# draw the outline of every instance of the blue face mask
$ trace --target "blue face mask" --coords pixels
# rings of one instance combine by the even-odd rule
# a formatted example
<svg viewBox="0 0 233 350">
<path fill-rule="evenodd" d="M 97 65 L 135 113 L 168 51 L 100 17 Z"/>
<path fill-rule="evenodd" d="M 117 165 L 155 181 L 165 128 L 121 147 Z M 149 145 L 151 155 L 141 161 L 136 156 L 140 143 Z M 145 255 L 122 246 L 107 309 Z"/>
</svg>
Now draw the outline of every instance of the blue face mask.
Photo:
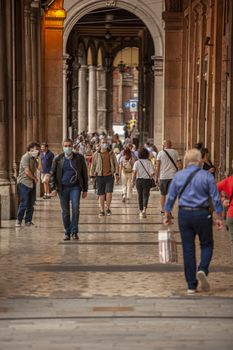
<svg viewBox="0 0 233 350">
<path fill-rule="evenodd" d="M 109 145 L 106 143 L 105 143 L 101 145 L 101 148 L 106 150 L 107 148 L 108 150 Z"/>
<path fill-rule="evenodd" d="M 73 148 L 71 147 L 63 147 L 63 152 L 66 153 L 64 154 L 68 156 L 72 154 Z"/>
</svg>

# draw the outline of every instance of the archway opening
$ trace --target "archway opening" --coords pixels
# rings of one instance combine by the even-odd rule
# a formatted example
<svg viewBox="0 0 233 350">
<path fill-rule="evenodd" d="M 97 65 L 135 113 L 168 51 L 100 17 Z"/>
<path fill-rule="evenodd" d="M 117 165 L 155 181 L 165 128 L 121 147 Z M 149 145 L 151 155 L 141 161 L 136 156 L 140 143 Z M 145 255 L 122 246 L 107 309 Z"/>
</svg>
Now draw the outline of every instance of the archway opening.
<svg viewBox="0 0 233 350">
<path fill-rule="evenodd" d="M 114 132 L 122 133 L 126 123 L 131 130 L 134 124 L 142 141 L 149 138 L 153 139 L 154 123 L 153 104 L 154 94 L 154 85 L 153 62 L 152 57 L 155 53 L 153 41 L 149 31 L 145 24 L 131 12 L 117 8 L 101 8 L 85 15 L 75 24 L 68 38 L 66 50 L 70 57 L 69 72 L 67 81 L 68 87 L 68 124 L 70 133 L 73 137 L 85 130 L 89 133 L 105 131 L 110 134 Z"/>
</svg>

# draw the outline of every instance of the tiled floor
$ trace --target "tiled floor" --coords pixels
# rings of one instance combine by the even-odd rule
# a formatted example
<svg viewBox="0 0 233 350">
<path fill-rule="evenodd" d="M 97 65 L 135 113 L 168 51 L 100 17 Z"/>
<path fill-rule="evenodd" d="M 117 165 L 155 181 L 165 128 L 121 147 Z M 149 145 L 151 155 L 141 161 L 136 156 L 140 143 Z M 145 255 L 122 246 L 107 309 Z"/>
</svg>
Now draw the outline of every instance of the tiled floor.
<svg viewBox="0 0 233 350">
<path fill-rule="evenodd" d="M 149 345 L 145 349 L 176 349 L 181 340 L 187 349 L 233 349 L 229 344 L 233 344 L 233 263 L 230 254 L 230 242 L 227 231 L 215 232 L 215 251 L 209 278 L 212 290 L 208 293 L 200 292 L 190 298 L 186 294 L 186 285 L 184 280 L 181 247 L 176 219 L 172 228 L 176 233 L 178 245 L 179 260 L 178 264 L 161 265 L 158 259 L 158 230 L 162 228 L 162 219 L 159 208 L 159 194 L 152 191 L 147 219 L 140 219 L 138 214 L 136 193 L 130 203 L 122 204 L 119 187 L 114 195 L 111 217 L 98 217 L 98 203 L 94 193 L 90 193 L 88 199 L 81 202 L 80 229 L 80 241 L 64 242 L 59 203 L 57 199 L 37 201 L 34 219 L 36 225 L 30 228 L 14 228 L 14 221 L 3 222 L 0 232 L 0 340 L 0 349 L 15 349 L 15 343 L 19 349 L 60 349 L 60 344 L 67 349 L 112 349 L 140 349 L 144 340 Z M 77 327 L 77 333 L 89 335 L 87 329 L 93 329 L 93 336 L 81 337 L 81 343 L 73 343 L 72 332 L 67 331 L 67 326 L 70 330 Z M 200 332 L 202 322 L 208 326 L 214 337 L 220 339 L 220 343 L 214 342 Z M 186 334 L 185 328 L 194 330 L 194 335 L 198 328 L 202 339 L 190 340 L 190 335 Z M 162 333 L 167 325 L 170 332 L 164 347 Z M 157 348 L 155 344 L 156 338 L 152 327 L 158 329 Z M 46 335 L 43 341 L 36 333 Z M 53 331 L 50 335 L 45 330 L 51 327 Z M 225 335 L 222 339 L 219 335 L 221 329 Z M 54 335 L 58 335 L 58 341 L 52 340 Z M 220 324 L 218 332 L 213 331 Z M 184 327 L 183 334 L 179 327 Z M 113 334 L 109 339 L 107 334 Z M 199 255 L 198 241 L 197 250 Z"/>
</svg>

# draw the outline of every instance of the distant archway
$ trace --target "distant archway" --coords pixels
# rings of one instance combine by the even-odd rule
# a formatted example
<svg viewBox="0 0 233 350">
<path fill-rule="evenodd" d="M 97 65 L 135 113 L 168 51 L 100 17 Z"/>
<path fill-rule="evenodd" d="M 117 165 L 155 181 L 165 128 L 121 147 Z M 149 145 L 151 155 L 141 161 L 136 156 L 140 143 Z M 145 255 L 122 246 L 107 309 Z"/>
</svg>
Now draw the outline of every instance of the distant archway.
<svg viewBox="0 0 233 350">
<path fill-rule="evenodd" d="M 149 7 L 145 4 L 138 0 L 134 1 L 130 3 L 124 0 L 119 0 L 114 7 L 128 11 L 132 13 L 142 21 L 150 32 L 154 46 L 154 51 L 152 55 L 155 62 L 154 77 L 154 91 L 152 96 L 153 110 L 153 119 L 154 121 L 152 126 L 154 143 L 161 144 L 163 137 L 163 107 L 164 95 L 163 72 L 164 41 L 163 34 L 163 29 L 160 23 L 154 14 L 150 12 Z M 93 11 L 103 8 L 107 8 L 106 1 L 101 0 L 93 2 L 86 0 L 82 0 L 72 6 L 69 0 L 64 0 L 64 7 L 67 12 L 67 16 L 64 22 L 63 45 L 63 56 L 65 57 L 67 53 L 67 44 L 70 34 L 76 23 L 82 19 L 86 15 Z M 66 110 L 66 106 L 63 106 L 63 110 Z M 147 110 L 143 107 L 142 105 L 142 110 Z M 64 98 L 63 103 L 67 100 Z M 96 55 L 96 61 L 98 58 L 96 53 Z M 62 118 L 65 118 L 64 114 Z"/>
</svg>

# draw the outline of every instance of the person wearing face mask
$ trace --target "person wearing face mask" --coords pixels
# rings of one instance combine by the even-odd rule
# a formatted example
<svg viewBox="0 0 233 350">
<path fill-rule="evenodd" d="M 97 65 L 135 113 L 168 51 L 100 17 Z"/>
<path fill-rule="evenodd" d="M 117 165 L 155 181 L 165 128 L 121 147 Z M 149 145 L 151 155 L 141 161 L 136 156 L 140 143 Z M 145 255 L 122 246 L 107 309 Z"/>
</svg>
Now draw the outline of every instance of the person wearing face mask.
<svg viewBox="0 0 233 350">
<path fill-rule="evenodd" d="M 36 197 L 36 184 L 38 181 L 36 173 L 38 166 L 38 161 L 40 146 L 40 144 L 36 142 L 31 142 L 27 147 L 27 151 L 22 157 L 20 162 L 19 173 L 17 180 L 18 187 L 19 201 L 19 205 L 15 227 L 21 227 L 23 219 L 25 219 L 25 226 L 29 226 L 33 225 L 32 220 L 34 208 Z"/>
<path fill-rule="evenodd" d="M 62 216 L 64 228 L 64 241 L 68 240 L 72 237 L 74 241 L 79 239 L 78 233 L 79 215 L 80 197 L 82 192 L 82 198 L 86 198 L 88 189 L 88 179 L 86 162 L 82 154 L 73 152 L 73 142 L 70 138 L 63 141 L 63 152 L 54 158 L 50 173 L 50 178 L 51 196 L 54 197 L 58 193 L 62 210 Z M 70 201 L 72 208 L 72 217 L 70 217 Z"/>
<path fill-rule="evenodd" d="M 114 184 L 114 175 L 116 175 L 116 181 L 119 181 L 119 168 L 116 157 L 113 151 L 111 151 L 106 139 L 107 138 L 102 138 L 100 144 L 100 149 L 94 154 L 90 173 L 91 177 L 96 177 L 97 194 L 99 195 L 100 209 L 99 216 L 105 216 L 105 198 L 107 203 L 106 215 L 111 215 L 111 211 L 110 207 L 111 203 Z"/>
</svg>

